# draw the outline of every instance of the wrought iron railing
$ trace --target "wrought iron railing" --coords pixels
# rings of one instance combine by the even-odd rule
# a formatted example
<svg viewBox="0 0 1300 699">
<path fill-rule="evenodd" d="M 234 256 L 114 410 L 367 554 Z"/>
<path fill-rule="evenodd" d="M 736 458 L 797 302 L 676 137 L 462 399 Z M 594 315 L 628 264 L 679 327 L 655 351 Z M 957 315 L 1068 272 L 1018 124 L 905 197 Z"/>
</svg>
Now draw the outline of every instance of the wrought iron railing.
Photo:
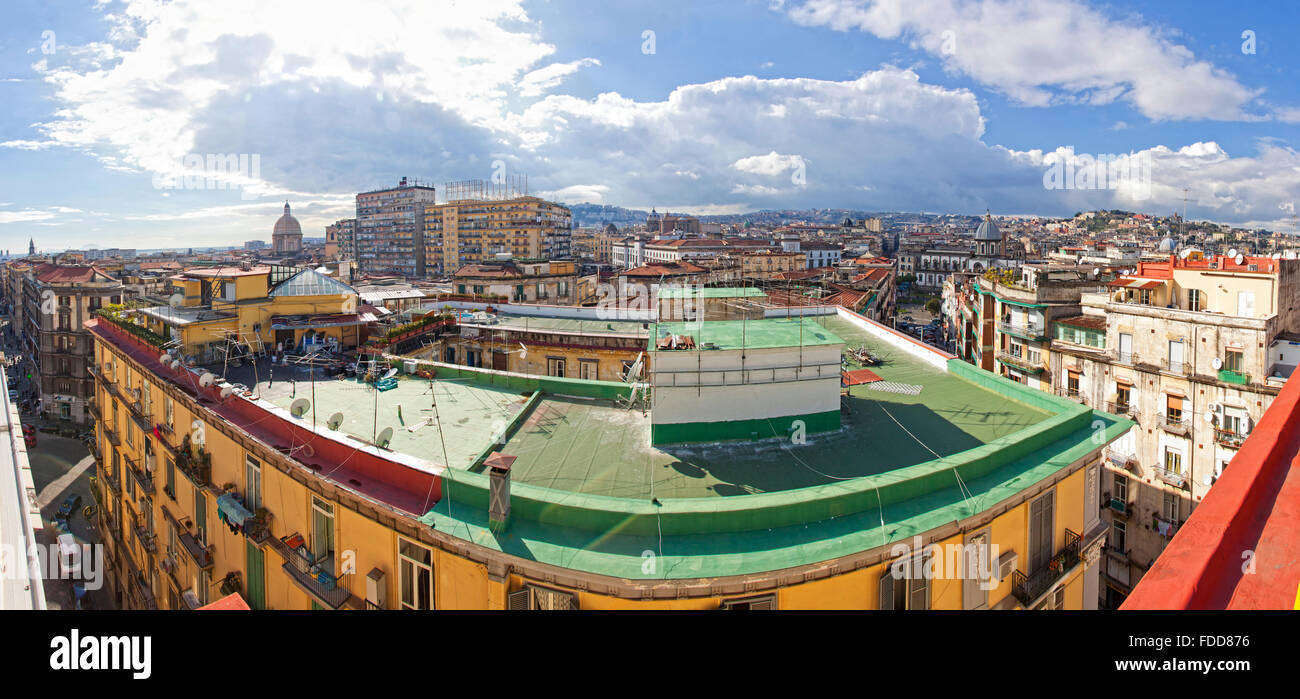
<svg viewBox="0 0 1300 699">
<path fill-rule="evenodd" d="M 1066 528 L 1064 546 L 1044 565 L 1026 575 L 1018 570 L 1014 572 L 1012 593 L 1023 606 L 1029 607 L 1080 563 L 1081 536 Z"/>
</svg>

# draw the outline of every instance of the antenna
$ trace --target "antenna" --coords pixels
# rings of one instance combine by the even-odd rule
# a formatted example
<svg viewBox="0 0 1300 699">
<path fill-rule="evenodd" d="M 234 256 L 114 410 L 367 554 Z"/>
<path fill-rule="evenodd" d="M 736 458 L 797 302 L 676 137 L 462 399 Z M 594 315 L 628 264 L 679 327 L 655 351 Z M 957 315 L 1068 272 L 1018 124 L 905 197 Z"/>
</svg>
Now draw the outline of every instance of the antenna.
<svg viewBox="0 0 1300 699">
<path fill-rule="evenodd" d="M 294 400 L 290 407 L 290 413 L 295 417 L 302 417 L 311 408 L 311 402 L 304 398 Z"/>
</svg>

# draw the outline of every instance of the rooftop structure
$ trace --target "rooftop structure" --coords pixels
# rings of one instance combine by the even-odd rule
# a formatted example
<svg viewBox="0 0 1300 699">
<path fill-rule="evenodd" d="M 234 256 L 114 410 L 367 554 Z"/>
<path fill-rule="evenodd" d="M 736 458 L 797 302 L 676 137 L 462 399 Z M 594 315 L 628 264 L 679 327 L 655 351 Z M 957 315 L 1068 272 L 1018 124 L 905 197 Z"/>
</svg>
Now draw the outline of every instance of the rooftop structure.
<svg viewBox="0 0 1300 699">
<path fill-rule="evenodd" d="M 43 610 L 47 606 L 42 579 L 30 577 L 27 554 L 38 545 L 35 532 L 43 528 L 40 510 L 37 505 L 36 492 L 27 453 L 17 405 L 10 401 L 7 396 L 0 396 L 0 424 L 3 428 L 5 445 L 0 446 L 0 545 L 6 553 L 4 574 L 0 576 L 0 610 Z M 0 363 L 0 384 L 7 382 L 4 366 Z"/>
</svg>

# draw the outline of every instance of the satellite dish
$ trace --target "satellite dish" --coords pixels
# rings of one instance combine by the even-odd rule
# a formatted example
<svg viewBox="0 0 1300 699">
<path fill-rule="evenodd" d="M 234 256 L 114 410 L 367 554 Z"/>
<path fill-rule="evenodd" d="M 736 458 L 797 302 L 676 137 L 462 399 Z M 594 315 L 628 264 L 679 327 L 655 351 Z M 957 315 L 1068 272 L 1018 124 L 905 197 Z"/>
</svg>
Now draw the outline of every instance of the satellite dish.
<svg viewBox="0 0 1300 699">
<path fill-rule="evenodd" d="M 344 417 L 343 412 L 337 412 L 330 416 L 327 422 L 327 427 L 331 430 L 336 430 L 340 427 Z"/>
<path fill-rule="evenodd" d="M 223 399 L 227 398 L 234 392 L 234 388 L 230 385 L 226 385 L 221 389 L 220 396 Z"/>
<path fill-rule="evenodd" d="M 1186 259 L 1190 254 L 1192 250 L 1184 248 L 1179 254 L 1180 259 Z"/>
<path fill-rule="evenodd" d="M 314 450 L 310 444 L 305 444 L 300 447 L 297 450 L 299 456 L 309 458 L 314 456 Z"/>
<path fill-rule="evenodd" d="M 307 413 L 311 406 L 310 401 L 304 398 L 294 400 L 290 407 L 291 414 L 295 417 L 301 417 Z"/>
<path fill-rule="evenodd" d="M 1213 423 L 1215 417 L 1213 412 L 1206 412 L 1204 416 L 1207 423 Z"/>
<path fill-rule="evenodd" d="M 1235 260 L 1236 264 L 1240 265 L 1243 264 L 1245 257 L 1239 254 L 1235 256 Z"/>
<path fill-rule="evenodd" d="M 394 431 L 392 427 L 390 426 L 381 431 L 378 436 L 376 441 L 376 445 L 382 448 L 387 448 L 391 441 Z"/>
<path fill-rule="evenodd" d="M 1213 368 L 1217 370 L 1222 368 L 1223 362 L 1221 358 L 1215 357 L 1212 362 Z"/>
<path fill-rule="evenodd" d="M 170 361 L 171 358 L 169 353 L 164 353 L 159 357 L 159 362 L 165 365 L 167 365 Z"/>
<path fill-rule="evenodd" d="M 1228 257 L 1235 258 L 1238 256 L 1238 251 L 1234 248 L 1230 248 L 1227 253 Z"/>
<path fill-rule="evenodd" d="M 215 375 L 209 372 L 206 372 L 200 376 L 199 382 L 200 386 L 205 387 L 205 388 L 211 385 L 216 379 Z"/>
<path fill-rule="evenodd" d="M 387 379 L 391 378 L 397 374 L 398 370 L 396 367 L 390 369 L 383 375 L 382 379 Z"/>
</svg>

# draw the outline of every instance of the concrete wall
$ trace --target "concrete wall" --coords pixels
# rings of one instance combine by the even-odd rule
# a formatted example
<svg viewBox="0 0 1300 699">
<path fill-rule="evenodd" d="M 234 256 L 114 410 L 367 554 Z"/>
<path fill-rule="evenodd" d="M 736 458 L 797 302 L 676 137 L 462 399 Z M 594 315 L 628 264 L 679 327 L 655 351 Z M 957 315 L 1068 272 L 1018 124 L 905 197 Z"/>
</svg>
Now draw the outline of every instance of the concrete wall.
<svg viewBox="0 0 1300 699">
<path fill-rule="evenodd" d="M 875 321 L 870 320 L 859 314 L 837 306 L 836 311 L 840 317 L 894 348 L 902 351 L 942 371 L 948 371 L 948 361 L 956 356 L 930 347 L 906 335 Z"/>
</svg>

